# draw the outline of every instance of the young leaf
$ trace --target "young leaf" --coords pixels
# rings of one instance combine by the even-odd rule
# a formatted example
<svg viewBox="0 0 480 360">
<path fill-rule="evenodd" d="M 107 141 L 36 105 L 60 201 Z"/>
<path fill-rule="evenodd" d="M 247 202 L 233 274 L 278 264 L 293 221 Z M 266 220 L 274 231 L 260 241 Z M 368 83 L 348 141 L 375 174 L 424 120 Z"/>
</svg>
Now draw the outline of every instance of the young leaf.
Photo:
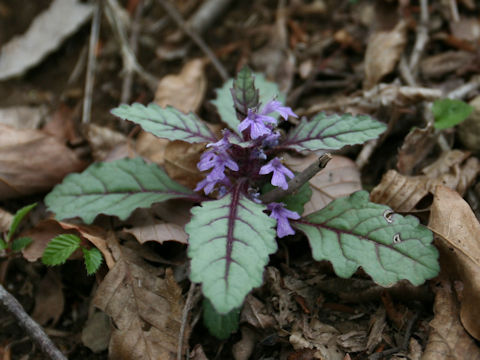
<svg viewBox="0 0 480 360">
<path fill-rule="evenodd" d="M 447 99 L 436 100 L 433 105 L 432 110 L 434 117 L 434 126 L 436 130 L 441 130 L 453 127 L 464 121 L 472 112 L 474 108 L 463 101 L 450 99 L 446 98 Z"/>
<path fill-rule="evenodd" d="M 244 66 L 233 81 L 233 88 L 231 89 L 231 93 L 235 107 L 237 117 L 240 121 L 244 119 L 248 114 L 248 109 L 256 108 L 259 104 L 259 90 L 255 86 L 255 78 L 251 70 L 248 66 Z"/>
<path fill-rule="evenodd" d="M 59 265 L 64 263 L 71 255 L 75 251 L 79 248 L 81 240 L 78 236 L 71 234 L 62 234 L 52 239 L 47 245 L 44 251 L 42 258 L 42 262 L 46 265 Z"/>
<path fill-rule="evenodd" d="M 432 244 L 433 236 L 431 231 L 419 223 L 418 219 L 412 216 L 402 216 L 393 212 L 389 207 L 369 202 L 367 192 L 359 191 L 346 198 L 336 199 L 323 209 L 295 222 L 291 221 L 292 225 L 306 234 L 309 240 L 314 260 L 327 260 L 331 262 L 337 275 L 344 278 L 348 278 L 361 266 L 372 278 L 375 282 L 383 286 L 389 286 L 402 279 L 407 279 L 414 285 L 420 285 L 426 280 L 437 275 L 439 271 L 438 252 Z"/>
<path fill-rule="evenodd" d="M 35 202 L 34 204 L 28 205 L 18 210 L 14 216 L 9 231 L 7 235 L 7 240 L 6 238 L 7 244 L 11 239 L 18 227 L 20 223 L 23 219 L 37 204 Z"/>
<path fill-rule="evenodd" d="M 124 220 L 138 207 L 148 207 L 152 204 L 170 199 L 196 196 L 191 190 L 173 181 L 164 171 L 154 164 L 147 164 L 140 158 L 133 159 L 122 159 L 106 163 L 95 163 L 80 174 L 69 174 L 61 184 L 56 186 L 46 197 L 45 202 L 49 209 L 55 213 L 58 219 L 79 217 L 86 223 L 91 223 L 98 214 L 114 215 Z"/>
<path fill-rule="evenodd" d="M 219 89 L 216 90 L 217 94 L 217 99 L 212 101 L 212 102 L 216 107 L 219 114 L 223 122 L 227 124 L 232 130 L 238 133 L 238 126 L 241 120 L 237 117 L 234 103 L 230 89 L 233 87 L 234 80 L 230 79 Z M 264 105 L 269 101 L 277 97 L 277 100 L 283 103 L 285 100 L 285 95 L 279 92 L 278 87 L 275 83 L 267 81 L 264 75 L 256 73 L 254 75 L 255 87 L 259 92 L 259 102 Z M 238 82 L 238 87 L 240 88 L 249 86 L 250 82 L 245 80 L 242 83 Z M 246 101 L 253 103 L 253 100 L 249 100 L 246 96 Z M 245 88 L 245 94 L 250 93 L 251 89 L 248 92 Z M 277 115 L 272 114 L 271 117 L 276 117 Z"/>
<path fill-rule="evenodd" d="M 206 125 L 201 122 L 193 113 L 185 114 L 170 106 L 163 108 L 152 102 L 147 106 L 137 103 L 130 105 L 123 104 L 116 108 L 111 110 L 111 113 L 123 119 L 127 119 L 140 125 L 144 130 L 149 132 L 158 137 L 172 140 L 181 140 L 189 143 L 216 142 L 217 140 L 215 136 Z"/>
<path fill-rule="evenodd" d="M 5 250 L 8 246 L 8 245 L 1 237 L 0 239 L 0 250 Z"/>
<path fill-rule="evenodd" d="M 22 237 L 15 239 L 11 244 L 11 248 L 13 252 L 17 252 L 20 251 L 29 245 L 33 240 L 32 238 L 28 237 Z"/>
<path fill-rule="evenodd" d="M 101 252 L 96 248 L 92 247 L 93 248 L 89 249 L 82 248 L 87 274 L 90 275 L 94 274 L 98 269 L 102 263 L 103 259 Z"/>
<path fill-rule="evenodd" d="M 239 192 L 238 188 L 233 192 L 218 200 L 205 202 L 191 210 L 192 218 L 184 230 L 189 234 L 189 242 L 188 255 L 191 259 L 191 271 L 190 278 L 192 282 L 202 283 L 203 294 L 209 299 L 217 312 L 221 314 L 227 314 L 232 310 L 241 306 L 246 295 L 253 288 L 261 285 L 263 270 L 269 259 L 269 255 L 277 250 L 275 239 L 275 220 L 269 217 L 262 211 L 266 209 L 264 205 L 255 203 Z"/>
<path fill-rule="evenodd" d="M 339 149 L 347 145 L 359 144 L 377 137 L 386 130 L 386 125 L 373 119 L 369 116 L 365 115 L 356 115 L 346 114 L 340 115 L 336 114 L 328 115 L 322 112 L 309 121 L 303 119 L 298 126 L 289 133 L 281 146 L 291 148 L 298 151 L 311 150 L 309 151 Z"/>
<path fill-rule="evenodd" d="M 204 299 L 203 304 L 203 318 L 205 326 L 207 327 L 210 333 L 216 337 L 221 340 L 227 339 L 230 335 L 238 329 L 240 312 L 240 309 L 233 309 L 228 313 L 223 315 L 216 312 L 212 304 L 208 299 Z"/>
</svg>

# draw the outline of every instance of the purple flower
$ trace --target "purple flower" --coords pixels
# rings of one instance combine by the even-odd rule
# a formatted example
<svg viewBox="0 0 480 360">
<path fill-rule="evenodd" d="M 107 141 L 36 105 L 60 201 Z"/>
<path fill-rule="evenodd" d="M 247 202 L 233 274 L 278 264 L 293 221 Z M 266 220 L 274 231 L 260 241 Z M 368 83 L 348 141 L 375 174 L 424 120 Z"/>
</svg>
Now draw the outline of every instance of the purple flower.
<svg viewBox="0 0 480 360">
<path fill-rule="evenodd" d="M 262 142 L 262 147 L 265 148 L 269 148 L 277 146 L 279 142 L 280 134 L 278 131 L 276 131 L 265 137 Z"/>
<path fill-rule="evenodd" d="M 226 151 L 222 151 L 217 154 L 214 150 L 206 152 L 201 155 L 199 163 L 197 164 L 197 168 L 201 171 L 205 171 L 213 167 L 213 169 L 209 175 L 210 179 L 214 180 L 215 179 L 219 180 L 225 178 L 224 172 L 226 167 L 227 167 L 234 171 L 240 170 L 237 164 L 230 156 Z"/>
<path fill-rule="evenodd" d="M 210 143 L 206 146 L 207 148 L 212 147 L 216 150 L 219 151 L 224 151 L 228 149 L 231 145 L 229 139 L 232 133 L 227 129 L 222 130 L 223 135 L 222 139 L 214 143 Z"/>
<path fill-rule="evenodd" d="M 206 178 L 199 182 L 194 190 L 194 191 L 198 191 L 202 189 L 203 188 L 206 195 L 210 194 L 214 189 L 218 182 L 219 183 L 223 185 L 220 189 L 220 196 L 222 196 L 226 193 L 226 189 L 225 185 L 229 185 L 230 183 L 229 179 L 228 179 L 224 174 L 222 178 L 218 179 L 212 178 L 209 173 Z"/>
<path fill-rule="evenodd" d="M 287 168 L 282 164 L 279 158 L 274 158 L 268 163 L 260 168 L 259 174 L 265 175 L 273 171 L 273 175 L 271 181 L 272 185 L 280 187 L 285 190 L 288 189 L 288 185 L 285 176 L 292 178 L 294 177 L 294 174 Z"/>
<path fill-rule="evenodd" d="M 289 116 L 290 116 L 297 118 L 299 117 L 293 112 L 291 108 L 286 106 L 282 106 L 281 102 L 274 100 L 272 100 L 266 104 L 261 113 L 265 115 L 273 112 L 277 112 L 283 119 L 287 120 Z"/>
<path fill-rule="evenodd" d="M 281 238 L 287 235 L 293 235 L 295 232 L 290 225 L 288 219 L 299 219 L 300 215 L 293 211 L 284 208 L 284 203 L 279 203 L 273 202 L 269 204 L 268 203 L 267 207 L 271 212 L 270 217 L 277 220 L 277 234 L 279 238 Z"/>
<path fill-rule="evenodd" d="M 276 120 L 269 116 L 258 114 L 255 110 L 249 109 L 248 112 L 248 116 L 239 124 L 238 129 L 241 133 L 245 130 L 250 127 L 250 136 L 252 139 L 256 139 L 264 135 L 268 135 L 272 132 L 271 128 L 264 123 L 276 124 Z"/>
</svg>

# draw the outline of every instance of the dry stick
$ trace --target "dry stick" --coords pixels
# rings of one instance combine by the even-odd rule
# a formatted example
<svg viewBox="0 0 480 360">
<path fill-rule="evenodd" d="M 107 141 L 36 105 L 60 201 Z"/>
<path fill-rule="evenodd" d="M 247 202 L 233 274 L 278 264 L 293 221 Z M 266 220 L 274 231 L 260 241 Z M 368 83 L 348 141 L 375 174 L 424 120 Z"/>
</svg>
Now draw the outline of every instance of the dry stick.
<svg viewBox="0 0 480 360">
<path fill-rule="evenodd" d="M 60 351 L 43 330 L 25 311 L 22 306 L 13 295 L 12 295 L 0 284 L 0 301 L 6 308 L 18 321 L 21 326 L 25 329 L 28 334 L 39 346 L 42 351 L 52 360 L 68 360 Z"/>
<path fill-rule="evenodd" d="M 92 101 L 94 81 L 95 77 L 96 63 L 96 56 L 95 51 L 99 38 L 101 11 L 100 1 L 97 1 L 94 11 L 91 28 L 91 32 L 90 36 L 87 69 L 85 88 L 84 100 L 83 104 L 82 123 L 85 124 L 90 123 Z"/>
<path fill-rule="evenodd" d="M 136 54 L 138 47 L 138 39 L 140 31 L 140 20 L 144 7 L 144 1 L 140 0 L 136 7 L 133 21 L 132 26 L 132 30 L 129 43 L 133 53 Z M 121 103 L 128 103 L 130 99 L 134 72 L 132 68 L 127 69 L 123 80 L 121 98 Z"/>
<path fill-rule="evenodd" d="M 288 195 L 293 193 L 320 171 L 325 168 L 328 163 L 332 158 L 331 154 L 327 153 L 322 155 L 314 162 L 288 182 L 288 187 L 286 191 L 280 188 L 276 188 L 259 197 L 265 203 L 269 203 L 283 198 Z"/>
<path fill-rule="evenodd" d="M 208 0 L 202 3 L 202 4 L 192 17 L 188 20 L 187 25 L 191 30 L 193 32 L 198 33 L 202 33 L 212 25 L 215 21 L 228 7 L 231 4 L 232 0 Z"/>
<path fill-rule="evenodd" d="M 192 282 L 189 289 L 187 297 L 182 314 L 181 325 L 178 341 L 177 354 L 177 360 L 182 360 L 182 351 L 185 331 L 189 314 L 196 301 L 195 302 L 196 298 L 194 296 L 196 288 L 196 284 Z M 186 355 L 187 360 L 189 359 L 189 355 L 187 350 Z"/>
<path fill-rule="evenodd" d="M 181 15 L 173 5 L 167 0 L 158 0 L 160 4 L 175 22 L 183 32 L 185 32 L 206 55 L 210 60 L 214 66 L 217 71 L 224 81 L 228 80 L 229 76 L 226 70 L 214 54 L 200 36 L 191 29 L 185 22 Z"/>
<path fill-rule="evenodd" d="M 410 57 L 409 66 L 411 72 L 415 78 L 418 71 L 418 67 L 419 61 L 426 45 L 429 39 L 428 30 L 429 13 L 428 12 L 428 0 L 420 0 L 421 12 L 420 23 L 417 28 L 417 32 L 416 39 L 412 53 Z"/>
<path fill-rule="evenodd" d="M 456 0 L 449 0 L 450 11 L 451 11 L 453 21 L 456 22 L 460 21 L 460 17 L 459 14 Z"/>
<path fill-rule="evenodd" d="M 106 8 L 107 18 L 120 45 L 120 47 L 124 70 L 127 74 L 130 71 L 136 72 L 141 79 L 145 81 L 152 91 L 155 91 L 159 80 L 154 76 L 146 71 L 139 63 L 134 53 L 130 47 L 128 41 L 125 28 L 121 21 L 121 16 L 119 13 L 120 6 L 117 0 L 106 0 Z"/>
</svg>

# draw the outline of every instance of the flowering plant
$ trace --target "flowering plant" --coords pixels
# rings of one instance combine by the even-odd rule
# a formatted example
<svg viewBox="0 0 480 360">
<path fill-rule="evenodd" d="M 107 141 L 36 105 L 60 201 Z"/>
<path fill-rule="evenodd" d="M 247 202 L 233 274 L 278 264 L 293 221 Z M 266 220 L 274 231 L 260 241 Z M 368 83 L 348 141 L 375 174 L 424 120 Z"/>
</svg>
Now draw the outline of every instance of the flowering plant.
<svg viewBox="0 0 480 360">
<path fill-rule="evenodd" d="M 60 218 L 79 217 L 88 223 L 101 213 L 125 219 L 136 208 L 173 198 L 188 198 L 200 204 L 191 209 L 192 218 L 185 228 L 189 236 L 190 280 L 201 285 L 205 297 L 204 318 L 209 329 L 219 337 L 228 336 L 233 327 L 225 326 L 234 323 L 245 297 L 254 288 L 262 285 L 262 274 L 271 254 L 277 250 L 276 237 L 285 237 L 299 230 L 308 237 L 314 260 L 329 260 L 338 276 L 349 277 L 361 266 L 379 285 L 388 286 L 404 278 L 416 285 L 438 274 L 437 250 L 432 246 L 432 233 L 413 217 L 395 214 L 386 206 L 369 202 L 367 192 L 361 191 L 334 201 L 321 210 L 302 217 L 303 207 L 311 194 L 307 181 L 327 164 L 330 155 L 324 153 L 313 165 L 296 175 L 282 163 L 281 154 L 287 151 L 297 152 L 335 150 L 347 145 L 358 144 L 377 137 L 387 126 L 367 116 L 317 114 L 310 121 L 303 119 L 284 136 L 280 129 L 281 121 L 298 117 L 291 109 L 283 104 L 275 86 L 245 68 L 239 74 L 220 89 L 214 102 L 223 120 L 230 128 L 223 131 L 222 138 L 218 139 L 203 122 L 191 114 L 184 114 L 172 107 L 162 108 L 152 103 L 146 107 L 140 104 L 124 105 L 112 110 L 113 115 L 135 122 L 154 135 L 172 140 L 207 144 L 198 164 L 198 170 L 208 173 L 193 191 L 175 182 L 161 169 L 140 159 L 124 159 L 113 162 L 94 164 L 83 173 L 70 175 L 47 196 L 46 203 Z"/>
</svg>

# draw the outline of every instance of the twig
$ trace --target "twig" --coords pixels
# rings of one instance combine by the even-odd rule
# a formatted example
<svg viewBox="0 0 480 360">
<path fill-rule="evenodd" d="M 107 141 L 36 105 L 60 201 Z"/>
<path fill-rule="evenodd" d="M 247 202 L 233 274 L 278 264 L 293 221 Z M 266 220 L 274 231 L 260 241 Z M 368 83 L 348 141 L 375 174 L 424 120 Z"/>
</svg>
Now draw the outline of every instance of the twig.
<svg viewBox="0 0 480 360">
<path fill-rule="evenodd" d="M 408 344 L 412 334 L 413 326 L 415 323 L 418 317 L 418 313 L 415 313 L 409 320 L 406 328 L 404 337 L 401 345 L 397 347 L 373 354 L 368 357 L 369 360 L 378 360 L 403 350 L 407 350 Z"/>
<path fill-rule="evenodd" d="M 452 17 L 452 19 L 454 22 L 458 22 L 460 19 L 456 0 L 449 0 L 449 4 Z"/>
<path fill-rule="evenodd" d="M 450 98 L 451 99 L 461 99 L 465 97 L 469 92 L 476 90 L 480 87 L 480 76 L 476 75 L 478 76 L 473 77 L 469 82 L 458 87 L 449 92 L 446 97 Z"/>
<path fill-rule="evenodd" d="M 96 48 L 99 38 L 101 11 L 100 1 L 97 1 L 94 11 L 91 28 L 88 57 L 86 78 L 84 100 L 83 104 L 82 121 L 83 125 L 84 124 L 90 123 L 92 101 L 94 81 L 95 80 L 96 60 Z"/>
<path fill-rule="evenodd" d="M 325 168 L 328 163 L 333 157 L 328 153 L 322 155 L 314 162 L 288 182 L 288 189 L 284 190 L 280 188 L 276 188 L 266 193 L 259 198 L 265 203 L 273 202 L 293 193 L 320 171 Z"/>
<path fill-rule="evenodd" d="M 195 304 L 198 299 L 199 298 L 194 296 L 197 287 L 195 283 L 192 282 L 189 289 L 185 305 L 183 309 L 181 322 L 181 326 L 179 334 L 177 352 L 177 360 L 182 360 L 182 353 L 184 338 L 185 331 L 189 314 L 191 310 Z M 189 359 L 189 355 L 187 350 L 186 355 L 187 360 Z"/>
<path fill-rule="evenodd" d="M 403 79 L 408 86 L 415 86 L 417 85 L 413 75 L 407 63 L 406 57 L 402 56 L 399 63 L 399 68 L 400 74 Z"/>
<path fill-rule="evenodd" d="M 369 141 L 365 143 L 357 158 L 355 162 L 359 169 L 361 169 L 367 164 L 370 157 L 377 146 L 379 141 L 379 139 L 375 139 Z"/>
<path fill-rule="evenodd" d="M 186 25 L 190 28 L 192 32 L 200 34 L 207 30 L 215 21 L 227 8 L 231 4 L 232 0 L 208 0 L 203 2 L 199 9 L 195 13 L 188 21 Z"/>
<path fill-rule="evenodd" d="M 137 5 L 135 11 L 129 43 L 133 53 L 136 54 L 138 47 L 138 40 L 140 29 L 140 20 L 144 7 L 144 1 L 140 0 Z M 121 103 L 128 103 L 130 99 L 134 72 L 132 68 L 128 68 L 125 72 L 122 87 L 121 99 Z"/>
<path fill-rule="evenodd" d="M 420 24 L 417 27 L 417 32 L 416 39 L 412 53 L 410 57 L 409 66 L 411 73 L 415 79 L 418 71 L 418 67 L 419 61 L 426 45 L 429 39 L 428 28 L 429 15 L 428 10 L 428 0 L 420 0 L 421 10 Z"/>
<path fill-rule="evenodd" d="M 52 360 L 68 360 L 60 351 L 43 330 L 25 311 L 19 302 L 0 284 L 0 301 L 13 316 L 17 319 L 19 323 L 26 331 L 29 335 L 39 346 L 42 351 Z"/>
<path fill-rule="evenodd" d="M 124 24 L 121 21 L 121 16 L 118 12 L 120 7 L 118 4 L 117 0 L 106 0 L 106 8 L 107 18 L 119 43 L 123 62 L 124 72 L 127 73 L 130 71 L 137 73 L 140 78 L 145 81 L 152 91 L 155 91 L 159 80 L 153 75 L 146 71 L 139 63 L 134 53 L 130 47 L 128 41 Z"/>
<path fill-rule="evenodd" d="M 181 15 L 173 5 L 167 0 L 158 0 L 160 4 L 164 9 L 170 16 L 183 32 L 185 32 L 206 55 L 210 60 L 217 71 L 224 81 L 229 79 L 228 73 L 216 56 L 210 49 L 200 36 L 189 27 L 185 22 Z"/>
</svg>

